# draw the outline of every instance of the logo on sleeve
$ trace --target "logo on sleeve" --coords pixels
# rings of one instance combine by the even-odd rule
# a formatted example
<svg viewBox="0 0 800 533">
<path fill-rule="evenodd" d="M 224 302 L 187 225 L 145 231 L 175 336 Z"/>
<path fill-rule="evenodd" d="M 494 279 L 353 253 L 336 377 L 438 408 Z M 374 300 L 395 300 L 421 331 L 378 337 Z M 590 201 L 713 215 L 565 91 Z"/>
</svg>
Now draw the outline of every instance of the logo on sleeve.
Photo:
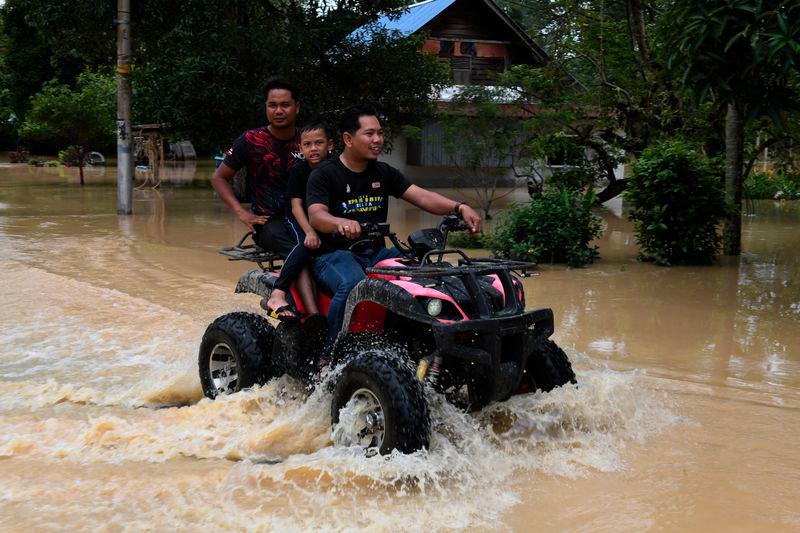
<svg viewBox="0 0 800 533">
<path fill-rule="evenodd" d="M 371 186 L 372 186 L 373 190 L 374 189 L 380 188 L 381 184 L 380 182 L 373 182 Z"/>
</svg>

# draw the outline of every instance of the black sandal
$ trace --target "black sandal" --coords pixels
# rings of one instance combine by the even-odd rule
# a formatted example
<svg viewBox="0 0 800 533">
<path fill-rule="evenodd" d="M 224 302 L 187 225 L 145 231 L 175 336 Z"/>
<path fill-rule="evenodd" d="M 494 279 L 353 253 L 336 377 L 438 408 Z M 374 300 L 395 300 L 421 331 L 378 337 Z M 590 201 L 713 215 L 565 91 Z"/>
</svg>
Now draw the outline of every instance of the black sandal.
<svg viewBox="0 0 800 533">
<path fill-rule="evenodd" d="M 291 305 L 287 304 L 276 309 L 266 308 L 269 317 L 276 319 L 283 322 L 288 322 L 292 323 L 299 322 L 301 317 L 294 311 Z M 281 313 L 285 312 L 288 311 L 292 313 L 291 315 L 282 315 Z"/>
</svg>

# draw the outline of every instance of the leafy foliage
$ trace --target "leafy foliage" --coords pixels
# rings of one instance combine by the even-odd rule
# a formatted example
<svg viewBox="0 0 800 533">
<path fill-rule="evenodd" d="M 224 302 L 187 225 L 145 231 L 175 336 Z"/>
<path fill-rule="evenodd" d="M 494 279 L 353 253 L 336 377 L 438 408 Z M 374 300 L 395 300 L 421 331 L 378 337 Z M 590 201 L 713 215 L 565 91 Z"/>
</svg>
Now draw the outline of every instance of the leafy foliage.
<svg viewBox="0 0 800 533">
<path fill-rule="evenodd" d="M 115 133 L 116 86 L 112 76 L 91 72 L 85 72 L 79 76 L 75 88 L 53 81 L 46 84 L 41 92 L 33 97 L 32 106 L 20 130 L 20 135 L 24 140 L 55 148 L 71 144 L 83 145 L 87 148 L 99 149 L 113 146 Z"/>
<path fill-rule="evenodd" d="M 800 2 L 781 0 L 677 0 L 671 8 L 664 29 L 671 32 L 668 42 L 672 47 L 669 63 L 681 72 L 683 80 L 696 90 L 700 101 L 717 98 L 724 102 L 739 100 L 745 108 L 747 122 L 763 115 L 769 116 L 777 124 L 782 124 L 781 111 L 797 106 L 796 77 L 797 70 L 800 66 Z"/>
<path fill-rule="evenodd" d="M 720 118 L 724 112 L 725 134 L 725 201 L 727 209 L 723 233 L 725 254 L 740 254 L 741 230 L 741 207 L 745 125 L 762 116 L 769 116 L 776 128 L 784 129 L 783 113 L 799 108 L 800 96 L 797 73 L 800 68 L 800 2 L 780 0 L 676 0 L 666 16 L 663 29 L 669 36 L 666 41 L 671 49 L 668 62 L 694 91 L 699 101 L 715 101 L 721 104 L 718 111 Z"/>
<path fill-rule="evenodd" d="M 6 65 L 6 54 L 8 46 L 8 39 L 3 27 L 5 21 L 0 16 L 0 149 L 16 147 L 16 118 L 11 107 L 10 102 L 12 95 L 9 86 L 10 73 Z"/>
<path fill-rule="evenodd" d="M 594 195 L 590 190 L 585 193 L 579 190 L 560 187 L 547 189 L 543 194 L 532 199 L 529 203 L 517 206 L 505 213 L 505 218 L 496 231 L 489 239 L 488 243 L 495 254 L 501 257 L 541 262 L 564 263 L 573 267 L 579 267 L 593 262 L 598 256 L 597 247 L 589 244 L 602 233 L 602 221 L 592 210 Z"/>
<path fill-rule="evenodd" d="M 750 199 L 800 199 L 800 173 L 790 174 L 769 171 L 764 173 L 755 172 L 750 174 L 744 181 L 743 196 Z"/>
<path fill-rule="evenodd" d="M 636 164 L 624 198 L 634 206 L 628 217 L 634 222 L 635 232 L 641 249 L 640 258 L 663 265 L 684 264 L 709 264 L 719 251 L 720 238 L 716 228 L 724 214 L 723 199 L 718 177 L 719 164 L 697 153 L 690 144 L 683 141 L 674 141 L 660 144 L 646 150 Z"/>
<path fill-rule="evenodd" d="M 267 79 L 280 74 L 298 85 L 303 96 L 300 121 L 325 118 L 336 124 L 340 110 L 356 102 L 369 101 L 385 113 L 389 129 L 417 122 L 432 112 L 432 101 L 419 95 L 429 94 L 446 76 L 435 57 L 420 53 L 420 36 L 410 39 L 380 31 L 351 35 L 353 30 L 405 5 L 402 0 L 290 0 L 279 2 L 256 2 L 241 0 L 143 0 L 131 3 L 133 57 L 132 82 L 134 123 L 169 123 L 171 136 L 191 139 L 198 149 L 210 151 L 227 146 L 242 130 L 263 125 L 265 120 L 263 86 Z M 11 109 L 22 121 L 30 106 L 29 98 L 42 90 L 52 77 L 63 85 L 74 85 L 80 72 L 113 64 L 115 55 L 114 3 L 85 0 L 7 0 L 0 10 L 6 24 L 9 43 L 6 57 L 10 72 Z"/>
</svg>

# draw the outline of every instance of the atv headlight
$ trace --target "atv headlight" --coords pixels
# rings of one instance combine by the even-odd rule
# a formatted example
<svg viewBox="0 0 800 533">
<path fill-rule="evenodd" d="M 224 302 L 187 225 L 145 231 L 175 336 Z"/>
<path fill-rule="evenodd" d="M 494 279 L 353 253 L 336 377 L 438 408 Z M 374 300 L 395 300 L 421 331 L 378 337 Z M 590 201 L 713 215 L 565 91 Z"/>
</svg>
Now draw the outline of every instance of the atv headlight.
<svg viewBox="0 0 800 533">
<path fill-rule="evenodd" d="M 435 298 L 431 298 L 428 302 L 426 308 L 427 311 L 430 316 L 435 317 L 439 315 L 442 311 L 443 307 L 441 299 Z"/>
</svg>

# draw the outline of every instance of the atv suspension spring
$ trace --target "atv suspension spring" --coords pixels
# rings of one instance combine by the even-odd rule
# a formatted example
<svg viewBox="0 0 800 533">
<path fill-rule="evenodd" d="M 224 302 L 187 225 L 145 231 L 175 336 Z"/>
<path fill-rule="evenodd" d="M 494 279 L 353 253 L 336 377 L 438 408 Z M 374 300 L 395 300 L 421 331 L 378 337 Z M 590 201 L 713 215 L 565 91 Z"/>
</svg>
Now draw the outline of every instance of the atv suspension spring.
<svg viewBox="0 0 800 533">
<path fill-rule="evenodd" d="M 428 381 L 433 385 L 437 384 L 441 368 L 442 358 L 440 355 L 435 355 L 432 361 L 428 370 Z"/>
</svg>

